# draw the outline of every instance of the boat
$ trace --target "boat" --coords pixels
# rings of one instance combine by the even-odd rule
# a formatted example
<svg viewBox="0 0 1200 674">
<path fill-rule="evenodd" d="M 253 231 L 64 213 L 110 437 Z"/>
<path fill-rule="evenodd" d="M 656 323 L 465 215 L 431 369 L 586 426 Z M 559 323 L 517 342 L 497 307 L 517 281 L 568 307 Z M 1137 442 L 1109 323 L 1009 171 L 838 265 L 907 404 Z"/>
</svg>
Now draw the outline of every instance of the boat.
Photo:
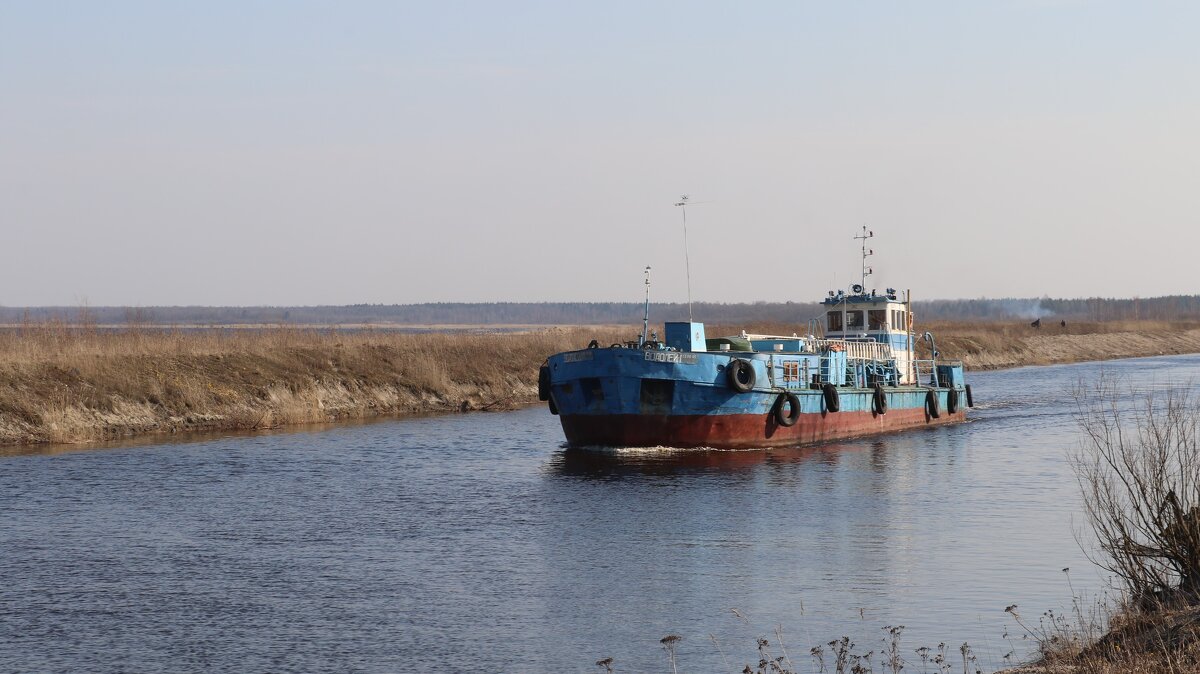
<svg viewBox="0 0 1200 674">
<path fill-rule="evenodd" d="M 803 335 L 740 334 L 707 339 L 704 324 L 693 320 L 665 322 L 662 340 L 649 333 L 649 292 L 642 333 L 638 339 L 604 346 L 593 340 L 587 348 L 553 354 L 539 371 L 539 396 L 559 418 L 569 447 L 652 447 L 742 449 L 803 445 L 964 421 L 974 401 L 961 361 L 941 359 L 932 333 L 922 334 L 928 357 L 918 359 L 911 290 L 900 293 L 890 287 L 880 294 L 858 283 L 845 290 L 831 291 L 822 301 L 824 316 L 809 320 Z M 865 245 L 863 281 L 868 276 Z"/>
</svg>

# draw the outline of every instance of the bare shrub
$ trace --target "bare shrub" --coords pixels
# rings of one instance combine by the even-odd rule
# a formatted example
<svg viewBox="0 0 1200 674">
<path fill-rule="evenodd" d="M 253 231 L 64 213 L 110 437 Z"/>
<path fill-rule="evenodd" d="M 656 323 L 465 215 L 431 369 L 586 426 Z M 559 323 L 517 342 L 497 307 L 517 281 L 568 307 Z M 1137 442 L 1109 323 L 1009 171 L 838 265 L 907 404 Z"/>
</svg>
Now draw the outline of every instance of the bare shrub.
<svg viewBox="0 0 1200 674">
<path fill-rule="evenodd" d="M 1127 408 L 1119 384 L 1111 379 L 1103 379 L 1091 389 L 1079 390 L 1077 419 L 1086 440 L 1071 459 L 1080 486 L 1087 520 L 1094 532 L 1102 555 L 1092 555 L 1092 561 L 1122 579 L 1134 603 L 1141 606 L 1168 599 L 1195 600 L 1200 590 L 1200 402 L 1190 390 L 1174 387 L 1160 391 L 1132 394 L 1133 404 Z"/>
</svg>

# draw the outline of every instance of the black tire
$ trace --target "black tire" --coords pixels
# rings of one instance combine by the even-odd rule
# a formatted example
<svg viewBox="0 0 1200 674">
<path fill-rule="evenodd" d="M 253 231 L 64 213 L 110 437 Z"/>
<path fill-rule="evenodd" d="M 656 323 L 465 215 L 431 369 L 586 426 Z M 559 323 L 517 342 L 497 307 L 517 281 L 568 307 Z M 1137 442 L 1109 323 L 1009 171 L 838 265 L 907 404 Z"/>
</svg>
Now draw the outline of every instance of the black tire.
<svg viewBox="0 0 1200 674">
<path fill-rule="evenodd" d="M 729 387 L 739 393 L 745 393 L 751 391 L 755 385 L 756 377 L 753 366 L 747 361 L 740 359 L 732 359 L 726 367 L 726 376 Z"/>
<path fill-rule="evenodd" d="M 948 390 L 947 407 L 947 412 L 950 414 L 955 414 L 959 408 L 959 392 L 955 387 Z"/>
<path fill-rule="evenodd" d="M 882 386 L 878 382 L 875 386 L 872 402 L 873 411 L 878 415 L 883 415 L 887 413 L 888 406 L 886 394 Z"/>
<path fill-rule="evenodd" d="M 544 365 L 539 369 L 538 386 L 538 400 L 545 401 L 550 399 L 550 387 L 551 383 L 550 368 Z"/>
<path fill-rule="evenodd" d="M 548 404 L 549 410 L 552 415 L 558 415 L 559 411 L 552 397 L 548 399 Z"/>
<path fill-rule="evenodd" d="M 925 403 L 926 413 L 929 418 L 934 419 L 940 418 L 940 406 L 938 396 L 936 390 L 928 390 Z"/>
<path fill-rule="evenodd" d="M 830 412 L 838 412 L 840 409 L 840 401 L 837 389 L 832 383 L 826 383 L 822 388 L 826 410 Z"/>
<path fill-rule="evenodd" d="M 790 427 L 796 424 L 800 417 L 801 411 L 800 402 L 798 397 L 793 393 L 787 392 L 781 394 L 776 403 L 774 413 L 775 420 L 780 427 Z"/>
<path fill-rule="evenodd" d="M 967 406 L 973 409 L 974 405 L 971 385 L 967 384 L 965 387 L 965 394 Z"/>
</svg>

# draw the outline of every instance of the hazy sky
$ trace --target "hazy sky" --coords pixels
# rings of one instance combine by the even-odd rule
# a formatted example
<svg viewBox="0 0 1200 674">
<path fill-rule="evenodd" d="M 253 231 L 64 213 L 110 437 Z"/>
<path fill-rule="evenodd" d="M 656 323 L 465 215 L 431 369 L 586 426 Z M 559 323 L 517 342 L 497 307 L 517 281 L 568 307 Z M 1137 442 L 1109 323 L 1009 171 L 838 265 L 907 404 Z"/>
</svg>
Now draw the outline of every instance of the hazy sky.
<svg viewBox="0 0 1200 674">
<path fill-rule="evenodd" d="M 451 301 L 640 300 L 642 266 L 653 265 L 656 300 L 685 298 L 679 194 L 701 202 L 688 210 L 694 297 L 711 301 L 811 300 L 858 274 L 854 232 L 864 223 L 876 231 L 873 286 L 911 287 L 918 298 L 1193 294 L 1200 289 L 1200 5 L 1193 2 L 594 2 L 0 2 L 0 304 L 295 304 Z"/>
</svg>

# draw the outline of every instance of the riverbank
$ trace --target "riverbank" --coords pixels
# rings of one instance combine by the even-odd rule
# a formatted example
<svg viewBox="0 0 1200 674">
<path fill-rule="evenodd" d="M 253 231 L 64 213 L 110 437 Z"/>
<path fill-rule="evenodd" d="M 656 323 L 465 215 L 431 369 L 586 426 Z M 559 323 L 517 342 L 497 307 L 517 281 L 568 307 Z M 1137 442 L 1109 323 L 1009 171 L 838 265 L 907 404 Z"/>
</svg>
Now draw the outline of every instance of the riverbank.
<svg viewBox="0 0 1200 674">
<path fill-rule="evenodd" d="M 1022 366 L 1060 364 L 1089 361 L 1191 353 L 1200 353 L 1200 324 L 1150 321 L 1117 321 L 1113 322 L 1071 324 L 1065 327 L 1052 322 L 1036 329 L 1026 324 L 996 323 L 932 323 L 920 326 L 922 331 L 929 330 L 936 336 L 938 348 L 943 357 L 961 359 L 968 370 L 997 369 Z"/>
<path fill-rule="evenodd" d="M 1048 320 L 1038 329 L 1023 321 L 918 322 L 918 338 L 926 331 L 933 333 L 941 358 L 962 360 L 968 371 L 991 370 L 1034 365 L 1046 365 L 1162 355 L 1200 353 L 1200 322 L 1136 321 L 1076 322 L 1064 326 Z M 747 332 L 767 334 L 791 334 L 796 327 L 790 325 L 768 323 L 748 326 Z M 709 335 L 734 334 L 742 328 L 717 327 L 709 329 Z M 928 351 L 922 341 L 918 340 L 918 357 L 928 358 Z"/>
<path fill-rule="evenodd" d="M 536 400 L 537 369 L 549 353 L 585 346 L 591 338 L 609 339 L 612 329 L 545 329 L 527 332 L 410 334 L 378 331 L 352 331 L 273 328 L 260 330 L 108 331 L 57 325 L 41 325 L 0 333 L 0 444 L 72 443 L 101 441 L 146 434 L 220 430 L 251 430 L 381 416 L 510 409 Z"/>
<path fill-rule="evenodd" d="M 1088 629 L 1080 630 L 1074 625 L 1060 630 L 1055 629 L 1033 636 L 1039 640 L 1042 655 L 1036 663 L 1003 670 L 999 674 L 1157 674 L 1195 672 L 1200 668 L 1200 606 L 1190 604 L 1168 608 L 1162 607 L 1148 611 L 1122 612 L 1113 617 L 1109 629 L 1098 636 L 1081 638 L 1080 631 L 1087 633 Z"/>
<path fill-rule="evenodd" d="M 535 402 L 537 369 L 548 354 L 584 346 L 593 338 L 604 344 L 632 337 L 631 328 L 585 327 L 419 334 L 374 330 L 325 330 L 272 327 L 258 329 L 110 330 L 50 323 L 0 331 L 0 445 L 102 441 L 145 434 L 213 430 L 250 430 L 380 416 L 507 409 Z M 1024 324 L 957 323 L 920 326 L 936 333 L 942 358 L 961 358 L 970 370 L 1157 355 L 1200 352 L 1200 325 L 1144 322 L 1049 326 L 1037 331 Z M 711 335 L 737 332 L 714 327 Z M 753 326 L 768 332 L 771 326 Z"/>
</svg>

